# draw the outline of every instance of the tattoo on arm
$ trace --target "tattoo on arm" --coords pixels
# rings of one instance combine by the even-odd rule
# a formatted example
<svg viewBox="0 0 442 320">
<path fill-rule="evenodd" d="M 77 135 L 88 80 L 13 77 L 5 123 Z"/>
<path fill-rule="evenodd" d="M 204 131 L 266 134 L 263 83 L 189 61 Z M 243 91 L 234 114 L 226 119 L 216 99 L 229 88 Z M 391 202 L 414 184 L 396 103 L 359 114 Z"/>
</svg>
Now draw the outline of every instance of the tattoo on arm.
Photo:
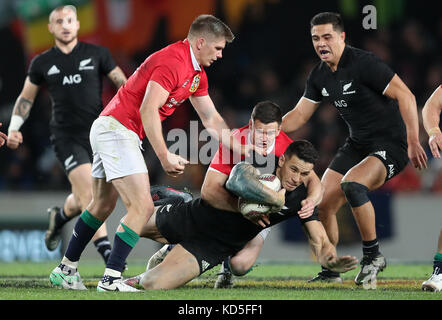
<svg viewBox="0 0 442 320">
<path fill-rule="evenodd" d="M 244 162 L 241 162 L 235 165 L 226 183 L 226 188 L 233 193 L 239 197 L 241 197 L 250 201 L 255 201 L 258 203 L 273 204 L 275 201 L 274 194 L 276 193 L 270 189 L 265 187 L 258 179 L 259 175 L 257 169 L 251 165 Z"/>
<path fill-rule="evenodd" d="M 118 90 L 123 84 L 125 84 L 127 80 L 124 74 L 119 67 L 117 67 L 112 71 L 110 72 L 108 76 Z"/>
<path fill-rule="evenodd" d="M 13 115 L 17 115 L 22 117 L 25 121 L 29 116 L 30 112 L 33 102 L 34 101 L 31 101 L 22 97 L 19 97 L 16 102 L 12 113 Z"/>
</svg>

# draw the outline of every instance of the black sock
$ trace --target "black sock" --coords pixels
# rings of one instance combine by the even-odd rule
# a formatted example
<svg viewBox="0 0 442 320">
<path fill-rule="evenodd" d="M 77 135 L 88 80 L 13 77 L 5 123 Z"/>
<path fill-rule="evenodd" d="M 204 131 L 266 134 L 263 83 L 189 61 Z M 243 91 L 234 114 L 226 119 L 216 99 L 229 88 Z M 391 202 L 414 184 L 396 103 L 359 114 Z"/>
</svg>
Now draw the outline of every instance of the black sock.
<svg viewBox="0 0 442 320">
<path fill-rule="evenodd" d="M 94 241 L 94 244 L 100 254 L 106 263 L 107 263 L 111 252 L 111 244 L 107 236 L 104 236 Z"/>
<path fill-rule="evenodd" d="M 334 272 L 329 269 L 325 267 L 321 266 L 322 270 L 320 273 L 322 275 L 328 277 L 339 277 L 340 275 L 340 273 L 338 272 Z"/>
<path fill-rule="evenodd" d="M 107 262 L 106 267 L 106 268 L 114 270 L 121 272 L 125 269 L 125 262 L 129 254 L 133 247 L 132 247 L 124 241 L 117 235 L 116 235 L 114 239 L 114 245 Z"/>
<path fill-rule="evenodd" d="M 57 229 L 62 228 L 64 224 L 71 220 L 71 217 L 66 216 L 66 214 L 63 208 L 61 208 L 57 213 L 55 216 L 55 229 Z"/>
<path fill-rule="evenodd" d="M 442 261 L 434 260 L 433 267 L 433 273 L 438 274 L 442 273 Z"/>
<path fill-rule="evenodd" d="M 362 241 L 363 253 L 364 256 L 377 256 L 375 255 L 379 254 L 379 244 L 377 238 L 373 239 L 375 240 L 366 241 Z"/>
<path fill-rule="evenodd" d="M 230 256 L 226 258 L 223 262 L 223 266 L 224 270 L 226 270 L 231 273 L 232 272 L 230 266 Z"/>
</svg>

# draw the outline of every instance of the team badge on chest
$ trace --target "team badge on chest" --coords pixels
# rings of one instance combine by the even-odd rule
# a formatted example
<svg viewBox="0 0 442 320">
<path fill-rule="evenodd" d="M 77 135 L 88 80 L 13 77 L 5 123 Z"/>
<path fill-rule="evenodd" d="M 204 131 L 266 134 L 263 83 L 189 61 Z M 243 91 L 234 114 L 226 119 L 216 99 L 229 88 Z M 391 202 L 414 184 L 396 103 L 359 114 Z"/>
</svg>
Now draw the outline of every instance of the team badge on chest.
<svg viewBox="0 0 442 320">
<path fill-rule="evenodd" d="M 189 91 L 193 93 L 198 89 L 200 82 L 200 78 L 201 78 L 199 74 L 198 74 L 194 76 L 192 83 L 189 89 Z"/>
</svg>

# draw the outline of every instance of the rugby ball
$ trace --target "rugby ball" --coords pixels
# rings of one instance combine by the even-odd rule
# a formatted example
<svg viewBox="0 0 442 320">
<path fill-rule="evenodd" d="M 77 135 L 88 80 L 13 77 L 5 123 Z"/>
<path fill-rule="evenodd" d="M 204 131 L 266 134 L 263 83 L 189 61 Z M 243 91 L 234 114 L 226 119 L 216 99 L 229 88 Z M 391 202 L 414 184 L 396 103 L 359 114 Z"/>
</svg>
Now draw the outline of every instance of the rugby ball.
<svg viewBox="0 0 442 320">
<path fill-rule="evenodd" d="M 247 218 L 259 217 L 264 214 L 268 213 L 270 211 L 271 207 L 267 205 L 246 200 L 240 197 L 238 205 L 240 211 L 243 216 Z M 259 181 L 271 189 L 277 192 L 281 189 L 281 183 L 279 179 L 276 175 L 270 174 L 263 174 L 259 176 Z"/>
</svg>

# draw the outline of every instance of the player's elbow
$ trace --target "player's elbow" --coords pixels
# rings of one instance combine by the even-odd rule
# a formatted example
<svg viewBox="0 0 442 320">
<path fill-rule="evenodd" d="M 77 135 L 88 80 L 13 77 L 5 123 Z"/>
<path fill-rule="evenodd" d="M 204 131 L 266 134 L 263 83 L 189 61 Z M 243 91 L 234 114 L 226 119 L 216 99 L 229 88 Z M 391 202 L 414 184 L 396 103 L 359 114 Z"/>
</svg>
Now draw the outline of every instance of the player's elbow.
<svg viewBox="0 0 442 320">
<path fill-rule="evenodd" d="M 216 198 L 214 192 L 213 193 L 213 188 L 207 187 L 205 187 L 204 184 L 201 190 L 201 198 L 206 201 L 210 203 Z"/>
</svg>

